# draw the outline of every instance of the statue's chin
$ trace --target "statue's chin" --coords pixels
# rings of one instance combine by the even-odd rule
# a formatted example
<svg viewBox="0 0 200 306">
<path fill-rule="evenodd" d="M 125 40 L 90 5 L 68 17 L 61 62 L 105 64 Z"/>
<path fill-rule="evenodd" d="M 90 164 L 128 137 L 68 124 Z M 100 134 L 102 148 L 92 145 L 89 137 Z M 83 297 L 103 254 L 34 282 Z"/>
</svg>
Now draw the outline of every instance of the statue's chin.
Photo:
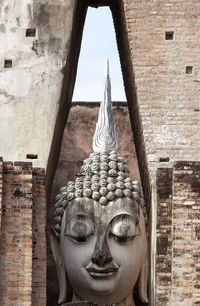
<svg viewBox="0 0 200 306">
<path fill-rule="evenodd" d="M 100 294 L 93 296 L 92 299 L 88 301 L 98 305 L 105 306 L 103 305 L 113 304 L 121 306 L 135 306 L 133 299 L 132 292 L 126 297 L 122 300 L 118 301 L 116 301 L 115 296 L 111 296 L 103 294 L 103 292 L 97 292 Z M 78 302 L 87 300 L 89 299 L 83 299 L 80 297 L 75 293 L 73 295 L 73 302 Z"/>
<path fill-rule="evenodd" d="M 116 287 L 116 283 L 118 283 L 118 274 L 117 272 L 112 275 L 103 275 L 103 273 L 92 273 L 94 272 L 89 273 L 84 269 L 82 269 L 81 279 L 78 279 L 79 275 L 76 275 L 77 277 L 69 278 L 73 288 L 75 289 L 75 295 L 80 298 L 77 300 L 91 301 L 95 303 L 100 305 L 109 304 L 113 304 L 117 302 L 121 297 L 121 291 L 119 296 L 119 291 Z M 127 291 L 123 291 L 123 297 L 127 295 Z"/>
<path fill-rule="evenodd" d="M 83 297 L 78 297 L 78 295 L 76 295 L 76 298 L 72 300 L 74 301 L 84 301 L 88 300 L 98 305 L 102 305 L 115 304 L 119 304 L 116 301 L 115 297 L 108 295 L 107 292 L 99 291 L 101 292 L 96 292 L 93 296 L 89 298 Z"/>
</svg>

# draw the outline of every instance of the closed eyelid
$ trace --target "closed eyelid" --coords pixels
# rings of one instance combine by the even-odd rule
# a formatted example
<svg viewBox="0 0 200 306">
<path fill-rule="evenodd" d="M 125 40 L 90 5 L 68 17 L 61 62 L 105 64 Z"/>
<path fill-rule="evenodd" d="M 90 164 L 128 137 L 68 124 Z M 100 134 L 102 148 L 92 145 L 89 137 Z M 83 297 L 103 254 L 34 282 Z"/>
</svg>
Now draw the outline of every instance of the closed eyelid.
<svg viewBox="0 0 200 306">
<path fill-rule="evenodd" d="M 139 235 L 140 235 L 141 231 L 140 230 L 138 219 L 134 218 L 132 215 L 125 213 L 116 216 L 110 221 L 107 231 L 109 235 L 112 235 L 118 237 L 126 236 L 127 238 L 129 237 L 133 237 Z M 127 217 L 127 220 L 123 219 Z M 125 228 L 124 226 L 125 224 Z"/>
<path fill-rule="evenodd" d="M 92 218 L 93 216 L 86 213 L 74 213 L 76 214 L 68 215 L 66 213 L 65 223 L 65 227 L 70 221 L 71 223 L 71 220 L 77 219 L 78 221 L 78 217 L 85 217 L 85 219 L 92 221 L 93 224 L 93 218 Z"/>
<path fill-rule="evenodd" d="M 76 230 L 83 228 L 81 229 L 85 231 L 85 235 L 83 231 L 83 235 L 87 236 L 92 233 L 93 233 L 95 228 L 94 225 L 93 221 L 88 215 L 84 214 L 76 214 L 74 217 L 69 219 L 67 223 L 66 221 L 64 232 L 65 236 L 77 236 L 75 235 L 79 232 Z"/>
<path fill-rule="evenodd" d="M 137 224 L 138 217 L 137 219 L 137 217 L 132 215 L 132 214 L 125 212 L 120 212 L 114 216 L 110 221 L 108 225 L 108 228 L 110 224 L 111 226 L 111 224 L 115 219 L 116 217 L 116 219 L 120 217 L 130 217 L 130 218 L 133 222 Z"/>
</svg>

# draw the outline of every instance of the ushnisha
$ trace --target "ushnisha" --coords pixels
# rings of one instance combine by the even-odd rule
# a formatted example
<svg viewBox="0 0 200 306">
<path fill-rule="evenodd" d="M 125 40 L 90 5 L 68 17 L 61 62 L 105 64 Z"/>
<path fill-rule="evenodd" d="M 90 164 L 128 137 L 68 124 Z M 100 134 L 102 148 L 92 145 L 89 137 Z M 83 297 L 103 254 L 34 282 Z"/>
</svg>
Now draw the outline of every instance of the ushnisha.
<svg viewBox="0 0 200 306">
<path fill-rule="evenodd" d="M 57 201 L 55 205 L 55 229 L 57 237 L 59 238 L 62 218 L 64 211 L 69 202 L 76 198 L 83 197 L 93 199 L 103 206 L 107 205 L 111 201 L 117 198 L 124 198 L 124 197 L 133 199 L 134 203 L 139 213 L 139 207 L 141 207 L 146 219 L 146 211 L 143 198 L 142 189 L 140 185 L 137 181 L 132 181 L 129 176 L 129 171 L 127 161 L 114 151 L 106 152 L 101 153 L 97 152 L 93 153 L 84 161 L 79 174 L 75 181 L 69 181 L 66 187 L 62 187 L 57 197 Z"/>
</svg>

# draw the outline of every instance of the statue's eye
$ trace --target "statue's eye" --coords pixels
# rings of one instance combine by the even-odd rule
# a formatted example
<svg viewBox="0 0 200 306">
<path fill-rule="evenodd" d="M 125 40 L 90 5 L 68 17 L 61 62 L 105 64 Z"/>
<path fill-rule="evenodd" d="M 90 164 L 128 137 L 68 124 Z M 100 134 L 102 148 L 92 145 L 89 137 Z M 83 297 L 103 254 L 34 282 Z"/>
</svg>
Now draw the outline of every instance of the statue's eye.
<svg viewBox="0 0 200 306">
<path fill-rule="evenodd" d="M 82 215 L 77 215 L 72 219 L 70 220 L 66 227 L 65 231 L 65 235 L 68 236 L 73 240 L 80 243 L 82 242 L 86 242 L 89 238 L 90 236 L 94 234 L 94 225 L 92 221 L 88 216 Z"/>
<path fill-rule="evenodd" d="M 133 239 L 135 236 L 139 234 L 139 227 L 135 220 L 134 220 L 132 216 L 124 214 L 122 215 L 117 216 L 112 220 L 111 224 L 110 233 L 114 238 L 116 240 L 119 242 L 126 242 Z"/>
</svg>

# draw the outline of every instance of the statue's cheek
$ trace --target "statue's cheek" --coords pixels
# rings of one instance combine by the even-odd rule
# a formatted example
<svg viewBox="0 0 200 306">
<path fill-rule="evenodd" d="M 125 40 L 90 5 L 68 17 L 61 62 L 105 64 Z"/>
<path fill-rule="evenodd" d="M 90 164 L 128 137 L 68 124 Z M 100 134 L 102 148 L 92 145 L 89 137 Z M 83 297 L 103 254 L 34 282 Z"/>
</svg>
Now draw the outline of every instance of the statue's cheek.
<svg viewBox="0 0 200 306">
<path fill-rule="evenodd" d="M 132 239 L 125 242 L 120 242 L 115 239 L 109 239 L 109 243 L 108 241 L 110 251 L 114 261 L 120 266 L 128 269 L 133 266 L 138 265 L 139 265 L 142 260 L 143 256 L 143 249 L 139 244 L 139 240 L 141 240 L 141 237 L 137 236 Z"/>
<path fill-rule="evenodd" d="M 65 262 L 66 267 L 71 266 L 73 266 L 73 269 L 77 267 L 78 268 L 83 267 L 88 264 L 91 259 L 95 245 L 96 239 L 97 238 L 93 235 L 88 239 L 84 242 L 79 243 L 75 242 L 70 238 L 65 236 L 62 241 L 62 250 L 61 250 L 63 258 Z"/>
</svg>

